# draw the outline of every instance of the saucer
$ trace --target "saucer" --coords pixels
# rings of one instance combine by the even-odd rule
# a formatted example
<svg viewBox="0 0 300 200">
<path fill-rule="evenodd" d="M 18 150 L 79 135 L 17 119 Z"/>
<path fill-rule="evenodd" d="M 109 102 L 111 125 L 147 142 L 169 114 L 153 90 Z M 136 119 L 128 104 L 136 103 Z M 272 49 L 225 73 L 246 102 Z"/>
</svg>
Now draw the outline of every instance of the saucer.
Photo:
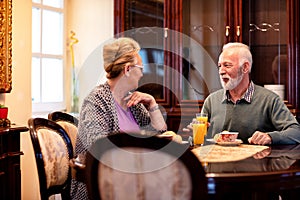
<svg viewBox="0 0 300 200">
<path fill-rule="evenodd" d="M 181 144 L 189 144 L 189 142 L 187 141 L 182 141 Z"/>
<path fill-rule="evenodd" d="M 157 137 L 162 138 L 172 139 L 173 135 L 167 135 L 159 134 L 161 135 L 156 135 Z"/>
<path fill-rule="evenodd" d="M 231 142 L 215 142 L 219 145 L 226 146 L 235 146 L 239 145 L 243 143 L 241 139 L 236 139 L 235 141 Z"/>
</svg>

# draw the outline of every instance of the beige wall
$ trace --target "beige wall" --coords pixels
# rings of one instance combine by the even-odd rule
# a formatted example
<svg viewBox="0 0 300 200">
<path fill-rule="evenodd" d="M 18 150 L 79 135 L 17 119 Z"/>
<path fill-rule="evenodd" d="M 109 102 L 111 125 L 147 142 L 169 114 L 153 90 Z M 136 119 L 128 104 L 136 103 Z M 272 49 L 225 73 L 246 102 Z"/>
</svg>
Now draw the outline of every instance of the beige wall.
<svg viewBox="0 0 300 200">
<path fill-rule="evenodd" d="M 15 124 L 27 126 L 27 121 L 31 116 L 31 0 L 13 0 L 13 18 L 12 63 L 13 67 L 12 72 L 12 89 L 11 93 L 5 94 L 0 94 L 0 102 L 6 104 L 9 108 L 9 119 Z M 74 47 L 76 64 L 80 68 L 87 56 L 103 41 L 113 36 L 113 0 L 66 0 L 68 9 L 67 18 L 70 22 L 67 26 L 68 34 L 70 30 L 76 31 L 76 36 L 80 42 Z M 21 134 L 21 149 L 24 153 L 21 159 L 22 187 L 22 200 L 32 200 L 39 199 L 39 192 L 38 181 L 34 157 L 30 139 L 28 132 Z"/>
<path fill-rule="evenodd" d="M 73 46 L 74 49 L 75 65 L 76 70 L 81 76 L 83 72 L 88 70 L 82 70 L 83 66 L 86 62 L 92 52 L 101 44 L 106 40 L 113 37 L 113 0 L 67 0 L 68 4 L 68 19 L 67 32 L 69 35 L 71 31 L 75 32 L 75 37 L 80 41 Z M 96 69 L 88 72 L 88 76 L 90 77 L 93 75 L 98 77 L 98 75 L 103 74 L 98 72 L 103 70 L 103 66 L 92 66 Z M 86 84 L 85 83 L 86 80 L 80 82 L 80 88 L 86 90 L 90 89 L 92 88 L 85 85 L 90 83 L 91 83 L 91 77 Z M 79 91 L 80 99 L 84 98 L 88 94 L 85 92 Z M 71 59 L 68 59 L 68 66 L 71 66 Z M 69 48 L 67 52 L 68 57 L 70 57 L 70 53 Z M 101 59 L 101 55 L 99 55 L 99 60 Z M 68 74 L 71 74 L 69 70 Z"/>
</svg>

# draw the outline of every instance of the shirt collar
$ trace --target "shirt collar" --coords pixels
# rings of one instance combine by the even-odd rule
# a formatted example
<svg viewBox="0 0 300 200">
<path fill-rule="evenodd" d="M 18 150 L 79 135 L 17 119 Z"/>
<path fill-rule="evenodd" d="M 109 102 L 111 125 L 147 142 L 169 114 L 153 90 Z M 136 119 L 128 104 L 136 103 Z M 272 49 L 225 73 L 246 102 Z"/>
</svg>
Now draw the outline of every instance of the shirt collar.
<svg viewBox="0 0 300 200">
<path fill-rule="evenodd" d="M 251 103 L 252 98 L 254 93 L 254 83 L 251 81 L 248 88 L 247 88 L 246 92 L 242 95 L 241 100 L 244 99 L 246 102 Z M 228 90 L 224 90 L 224 93 L 222 101 L 223 103 L 225 100 L 230 101 L 231 101 L 231 98 Z"/>
</svg>

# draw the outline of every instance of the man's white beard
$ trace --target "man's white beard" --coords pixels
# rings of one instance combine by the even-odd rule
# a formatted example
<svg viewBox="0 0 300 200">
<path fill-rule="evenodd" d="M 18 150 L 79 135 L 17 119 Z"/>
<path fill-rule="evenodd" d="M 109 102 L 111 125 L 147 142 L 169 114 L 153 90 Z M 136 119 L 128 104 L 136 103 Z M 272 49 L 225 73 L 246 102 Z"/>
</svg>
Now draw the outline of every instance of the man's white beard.
<svg viewBox="0 0 300 200">
<path fill-rule="evenodd" d="M 229 77 L 224 77 L 222 78 L 227 78 L 229 79 L 227 83 L 226 83 L 223 81 L 221 76 L 220 76 L 222 87 L 226 90 L 232 90 L 238 86 L 242 80 L 243 77 L 242 68 L 240 68 L 238 74 L 239 75 L 235 78 L 232 78 L 228 76 Z"/>
</svg>

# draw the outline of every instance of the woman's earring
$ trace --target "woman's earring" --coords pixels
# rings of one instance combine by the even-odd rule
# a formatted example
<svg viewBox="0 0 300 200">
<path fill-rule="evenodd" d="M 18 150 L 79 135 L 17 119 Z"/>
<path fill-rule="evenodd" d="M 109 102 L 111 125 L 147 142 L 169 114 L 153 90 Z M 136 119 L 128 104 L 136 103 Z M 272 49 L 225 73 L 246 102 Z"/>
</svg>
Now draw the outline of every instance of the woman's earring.
<svg viewBox="0 0 300 200">
<path fill-rule="evenodd" d="M 128 77 L 129 77 L 129 73 L 125 73 L 125 76 Z"/>
</svg>

